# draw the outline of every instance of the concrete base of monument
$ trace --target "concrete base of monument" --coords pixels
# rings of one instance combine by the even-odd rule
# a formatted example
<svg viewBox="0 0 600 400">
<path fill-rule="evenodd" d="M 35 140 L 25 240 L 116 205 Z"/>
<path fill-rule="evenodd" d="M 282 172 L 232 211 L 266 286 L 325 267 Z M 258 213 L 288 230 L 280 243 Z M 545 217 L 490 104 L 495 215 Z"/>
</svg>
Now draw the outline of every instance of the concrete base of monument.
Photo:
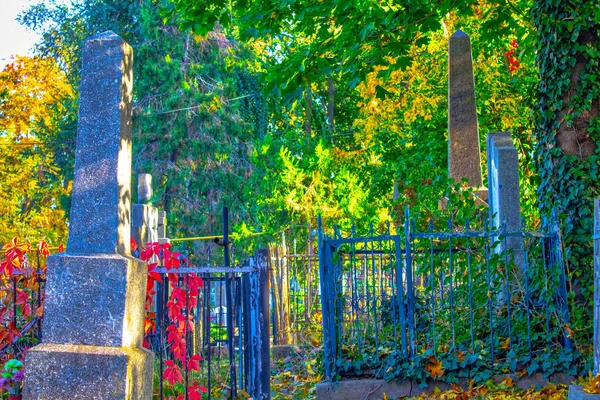
<svg viewBox="0 0 600 400">
<path fill-rule="evenodd" d="M 130 348 L 75 345 L 42 344 L 28 350 L 25 361 L 25 377 L 23 393 L 23 399 L 29 400 L 38 399 L 66 400 L 77 399 L 152 400 L 152 384 L 154 355 L 148 350 L 141 348 Z"/>
<path fill-rule="evenodd" d="M 569 388 L 568 396 L 568 400 L 600 400 L 600 394 L 592 394 L 584 392 L 583 388 L 581 386 L 575 385 L 571 385 Z"/>
<path fill-rule="evenodd" d="M 418 396 L 422 394 L 430 394 L 437 388 L 441 391 L 452 390 L 451 384 L 430 380 L 425 388 L 421 388 L 415 383 L 410 381 L 394 382 L 396 381 L 386 382 L 384 380 L 372 379 L 338 381 L 337 383 L 325 382 L 317 384 L 316 391 L 316 396 L 317 400 L 369 400 L 382 399 L 384 394 L 391 399 Z M 542 373 L 536 373 L 532 375 L 523 377 L 515 381 L 515 385 L 525 390 L 535 387 L 541 387 L 546 386 L 550 382 L 564 384 L 571 384 L 576 378 L 566 374 L 558 373 L 546 378 Z M 468 388 L 468 381 L 459 382 L 460 387 Z M 496 377 L 495 380 L 499 381 L 504 377 Z M 576 399 L 589 399 L 587 398 L 579 397 Z"/>
<path fill-rule="evenodd" d="M 47 261 L 47 277 L 44 310 L 43 339 L 47 343 L 66 343 L 107 347 L 135 346 L 142 343 L 143 338 L 145 293 L 147 276 L 147 265 L 141 260 L 116 254 L 75 254 L 67 252 L 50 256 Z"/>
</svg>

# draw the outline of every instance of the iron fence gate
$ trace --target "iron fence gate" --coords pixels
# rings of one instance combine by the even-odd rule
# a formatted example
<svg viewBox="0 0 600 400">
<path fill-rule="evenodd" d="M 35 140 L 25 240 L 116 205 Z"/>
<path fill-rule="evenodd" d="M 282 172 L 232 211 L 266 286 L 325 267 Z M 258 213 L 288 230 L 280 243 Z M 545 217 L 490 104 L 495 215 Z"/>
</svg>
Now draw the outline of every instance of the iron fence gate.
<svg viewBox="0 0 600 400">
<path fill-rule="evenodd" d="M 394 362 L 412 359 L 419 355 L 453 351 L 465 355 L 475 355 L 492 363 L 505 362 L 508 369 L 521 368 L 555 347 L 570 348 L 566 279 L 557 225 L 554 220 L 547 232 L 508 232 L 505 227 L 492 231 L 484 221 L 477 230 L 472 228 L 468 219 L 463 229 L 456 229 L 450 219 L 445 229 L 436 229 L 432 222 L 422 231 L 417 230 L 407 207 L 402 226 L 395 230 L 388 225 L 377 233 L 371 224 L 367 235 L 358 235 L 354 226 L 346 237 L 334 226 L 332 236 L 327 235 L 319 217 L 319 257 L 326 379 L 331 379 L 352 369 L 360 369 L 361 361 L 371 368 L 379 362 L 375 375 L 384 376 Z"/>
<path fill-rule="evenodd" d="M 267 251 L 260 251 L 240 267 L 195 267 L 183 265 L 176 270 L 159 267 L 153 271 L 166 276 L 157 286 L 156 294 L 155 331 L 145 339 L 157 356 L 159 367 L 159 378 L 155 388 L 155 397 L 166 398 L 181 390 L 170 385 L 166 387 L 162 378 L 175 350 L 169 338 L 173 331 L 169 327 L 170 292 L 175 289 L 166 281 L 177 280 L 176 287 L 184 290 L 186 306 L 191 298 L 190 294 L 197 285 L 191 284 L 192 279 L 200 278 L 202 283 L 197 294 L 197 300 L 190 311 L 191 315 L 185 315 L 185 340 L 185 348 L 183 386 L 184 398 L 188 399 L 188 386 L 195 385 L 202 387 L 208 399 L 228 397 L 234 399 L 243 390 L 255 399 L 270 399 L 269 292 Z M 198 362 L 199 371 L 190 371 L 185 365 Z"/>
</svg>

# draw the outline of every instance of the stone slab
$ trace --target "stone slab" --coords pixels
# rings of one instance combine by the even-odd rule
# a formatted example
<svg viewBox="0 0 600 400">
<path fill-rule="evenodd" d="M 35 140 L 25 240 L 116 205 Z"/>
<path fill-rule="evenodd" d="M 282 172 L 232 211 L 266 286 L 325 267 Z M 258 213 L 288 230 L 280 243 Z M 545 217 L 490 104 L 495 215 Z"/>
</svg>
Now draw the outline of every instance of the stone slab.
<svg viewBox="0 0 600 400">
<path fill-rule="evenodd" d="M 568 400 L 600 400 L 600 394 L 592 394 L 584 392 L 583 388 L 580 386 L 576 385 L 572 385 L 569 387 L 568 396 Z"/>
<path fill-rule="evenodd" d="M 401 383 L 391 382 L 386 382 L 383 380 L 369 379 L 367 380 L 358 380 L 344 381 L 333 383 L 319 383 L 316 387 L 316 396 L 317 400 L 378 400 L 382 399 L 384 394 L 391 399 L 418 396 L 423 393 L 431 393 L 437 387 L 442 391 L 448 390 L 452 387 L 445 383 L 440 382 L 430 385 L 424 389 L 420 389 L 417 384 L 409 381 L 405 381 Z"/>
<path fill-rule="evenodd" d="M 297 354 L 303 351 L 299 346 L 295 345 L 279 345 L 271 347 L 272 357 L 273 360 L 278 360 L 286 358 L 293 354 Z"/>
<path fill-rule="evenodd" d="M 70 345 L 42 344 L 28 351 L 25 363 L 26 378 L 22 397 L 27 400 L 41 399 L 50 400 L 97 399 L 102 400 L 148 400 L 152 399 L 153 354 L 147 349 Z"/>
<path fill-rule="evenodd" d="M 47 263 L 47 281 L 44 310 L 43 338 L 44 343 L 93 345 L 91 346 L 141 346 L 143 337 L 144 308 L 147 266 L 139 260 L 115 254 L 109 255 L 79 255 L 66 253 L 49 256 Z"/>
<path fill-rule="evenodd" d="M 75 158 L 75 167 L 67 249 L 74 252 L 85 252 L 129 254 L 130 243 L 131 171 L 131 107 L 133 78 L 132 73 L 133 53 L 131 47 L 114 33 L 109 31 L 86 40 L 83 47 L 78 124 Z"/>
<path fill-rule="evenodd" d="M 332 383 L 330 382 L 322 382 L 316 385 L 316 400 L 378 400 L 382 398 L 384 394 L 390 399 L 408 397 L 412 397 L 432 393 L 436 387 L 441 391 L 446 391 L 452 389 L 449 384 L 432 380 L 428 381 L 428 386 L 422 389 L 417 384 L 410 381 L 394 382 L 396 381 L 386 382 L 384 380 L 372 379 L 358 379 Z M 526 376 L 518 379 L 511 375 L 515 381 L 515 385 L 524 390 L 534 387 L 541 387 L 546 386 L 550 382 L 564 384 L 571 384 L 576 378 L 566 374 L 559 373 L 546 378 L 542 373 L 535 373 L 530 376 Z M 468 387 L 468 380 L 461 382 L 457 385 L 463 388 Z M 495 378 L 498 383 L 504 377 L 500 376 Z"/>
</svg>

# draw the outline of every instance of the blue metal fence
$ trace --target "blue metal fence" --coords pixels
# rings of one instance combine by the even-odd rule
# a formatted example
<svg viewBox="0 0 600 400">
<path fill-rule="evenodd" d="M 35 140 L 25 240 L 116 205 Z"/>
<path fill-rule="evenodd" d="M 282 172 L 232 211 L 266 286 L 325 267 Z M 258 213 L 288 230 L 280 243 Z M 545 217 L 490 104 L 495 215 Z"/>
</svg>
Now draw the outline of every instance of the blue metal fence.
<svg viewBox="0 0 600 400">
<path fill-rule="evenodd" d="M 557 223 L 544 224 L 550 229 L 544 232 L 508 232 L 505 227 L 492 231 L 484 221 L 475 229 L 468 220 L 459 230 L 450 219 L 444 229 L 436 229 L 433 223 L 419 231 L 406 208 L 402 226 L 394 228 L 389 225 L 378 231 L 371 226 L 366 234 L 359 235 L 355 226 L 346 237 L 335 226 L 328 236 L 319 219 L 319 255 L 326 377 L 330 379 L 351 368 L 353 358 L 369 356 L 371 369 L 379 362 L 381 367 L 374 373 L 383 375 L 387 357 L 392 353 L 409 360 L 417 355 L 456 352 L 472 354 L 493 364 L 505 360 L 512 370 L 522 368 L 544 352 L 570 347 L 566 278 Z"/>
<path fill-rule="evenodd" d="M 242 390 L 257 399 L 265 400 L 270 399 L 270 378 L 269 311 L 268 297 L 269 289 L 267 260 L 268 252 L 260 251 L 243 266 L 200 267 L 188 266 L 186 261 L 180 268 L 168 270 L 162 266 L 155 268 L 154 272 L 165 276 L 157 285 L 155 330 L 146 337 L 158 359 L 158 376 L 163 376 L 167 360 L 173 360 L 173 351 L 167 339 L 169 332 L 168 314 L 170 285 L 167 281 L 167 274 L 177 281 L 177 287 L 185 291 L 188 305 L 191 290 L 187 283 L 188 276 L 201 277 L 203 282 L 196 304 L 191 311 L 190 322 L 184 324 L 186 343 L 186 365 L 195 353 L 201 356 L 199 363 L 200 370 L 195 374 L 183 368 L 184 385 L 177 388 L 165 388 L 163 380 L 159 378 L 154 397 L 160 399 L 173 397 L 171 392 L 184 392 L 180 397 L 188 400 L 188 393 L 184 388 L 195 382 L 206 388 L 208 398 L 238 398 L 238 393 Z"/>
</svg>

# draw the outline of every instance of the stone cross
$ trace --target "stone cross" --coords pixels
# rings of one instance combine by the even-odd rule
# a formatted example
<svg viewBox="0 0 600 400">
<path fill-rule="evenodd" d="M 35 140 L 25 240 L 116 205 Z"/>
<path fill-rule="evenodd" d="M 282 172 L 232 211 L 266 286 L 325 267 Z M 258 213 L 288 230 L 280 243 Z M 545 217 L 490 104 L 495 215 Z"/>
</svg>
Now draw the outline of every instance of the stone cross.
<svg viewBox="0 0 600 400">
<path fill-rule="evenodd" d="M 24 399 L 63 399 L 86 398 L 113 399 L 150 399 L 152 394 L 153 354 L 142 347 L 145 291 L 147 269 L 144 263 L 130 256 L 131 114 L 133 53 L 130 46 L 112 32 L 105 32 L 84 42 L 80 102 L 72 202 L 67 251 L 48 258 L 43 339 L 41 344 L 29 350 L 26 357 Z"/>
<path fill-rule="evenodd" d="M 519 232 L 522 226 L 520 208 L 520 192 L 518 162 L 518 154 L 509 132 L 487 134 L 488 178 L 488 200 L 491 229 L 502 229 L 506 227 L 507 232 Z M 518 237 L 506 237 L 506 246 L 509 250 L 513 250 L 515 263 L 521 267 L 523 262 L 522 254 L 522 239 Z M 504 238 L 500 238 L 502 242 L 495 249 L 501 253 L 504 249 Z"/>
<path fill-rule="evenodd" d="M 449 60 L 448 83 L 449 117 L 449 139 L 448 143 L 449 167 L 449 177 L 460 183 L 464 178 L 468 179 L 467 186 L 477 188 L 482 186 L 481 160 L 475 94 L 471 47 L 469 36 L 458 29 L 449 39 Z"/>
</svg>

